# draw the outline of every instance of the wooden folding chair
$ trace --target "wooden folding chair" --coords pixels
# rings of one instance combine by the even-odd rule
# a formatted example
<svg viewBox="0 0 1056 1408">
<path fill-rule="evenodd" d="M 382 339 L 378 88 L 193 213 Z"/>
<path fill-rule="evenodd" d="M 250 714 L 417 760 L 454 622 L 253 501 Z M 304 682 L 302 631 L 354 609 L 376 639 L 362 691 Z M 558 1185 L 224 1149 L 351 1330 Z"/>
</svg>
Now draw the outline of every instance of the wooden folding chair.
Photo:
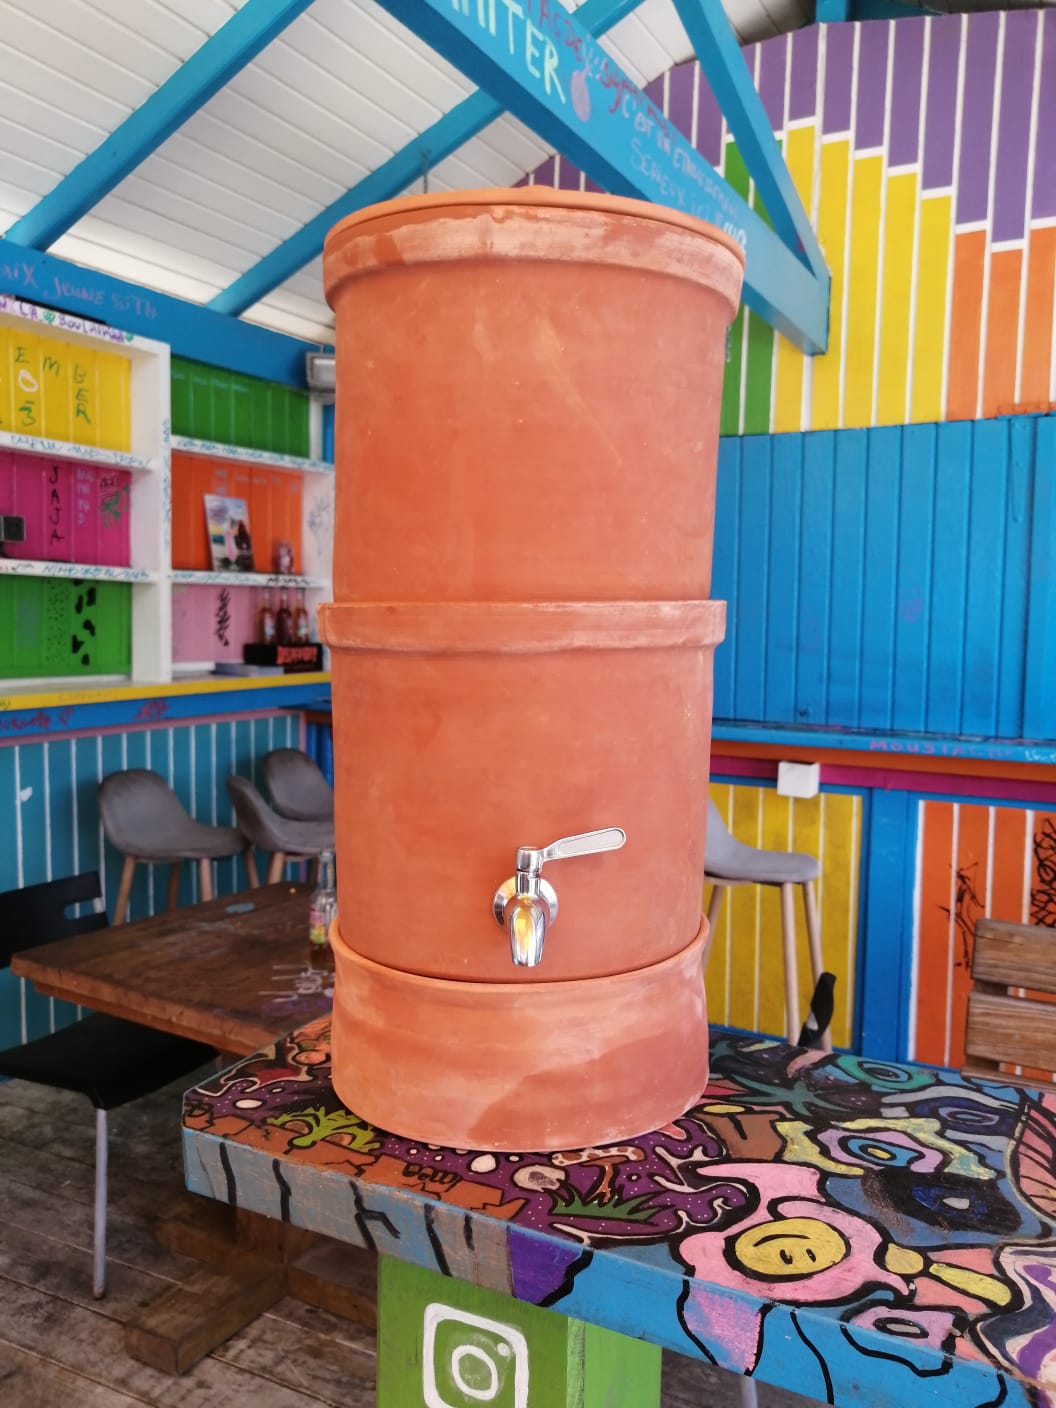
<svg viewBox="0 0 1056 1408">
<path fill-rule="evenodd" d="M 1051 1074 L 1056 1072 L 1056 929 L 984 918 L 976 922 L 972 967 L 973 988 L 969 995 L 965 1037 L 965 1074 L 1001 1079 L 1006 1083 L 1056 1089 Z M 1006 1068 L 1019 1066 L 1050 1073 L 1049 1079 L 1016 1073 Z M 1053 995 L 1049 1002 L 1036 994 Z"/>
</svg>

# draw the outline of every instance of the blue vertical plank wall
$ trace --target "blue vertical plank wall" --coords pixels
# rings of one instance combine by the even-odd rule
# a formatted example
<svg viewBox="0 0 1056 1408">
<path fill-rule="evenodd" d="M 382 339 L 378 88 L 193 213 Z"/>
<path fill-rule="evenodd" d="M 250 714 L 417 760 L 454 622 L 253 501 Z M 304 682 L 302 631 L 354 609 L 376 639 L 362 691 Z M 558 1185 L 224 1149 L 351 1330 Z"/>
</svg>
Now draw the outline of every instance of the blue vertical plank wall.
<svg viewBox="0 0 1056 1408">
<path fill-rule="evenodd" d="M 7 845 L 0 849 L 0 892 L 84 871 L 99 870 L 108 907 L 112 910 L 123 859 L 105 839 L 99 819 L 97 793 L 100 780 L 111 771 L 147 766 L 168 781 L 191 814 L 209 823 L 232 824 L 233 818 L 223 780 L 234 771 L 262 786 L 261 766 L 265 754 L 274 747 L 300 747 L 302 722 L 297 712 L 279 712 L 124 730 L 0 743 L 0 814 L 14 820 Z M 0 972 L 0 1048 L 56 1029 L 76 1016 L 74 1007 L 41 996 L 7 971 Z M 139 866 L 132 892 L 131 915 L 138 918 L 165 908 L 168 867 Z M 240 858 L 218 862 L 214 870 L 218 895 L 246 888 L 243 862 Z M 197 900 L 197 877 L 194 865 L 182 866 L 180 902 L 186 904 Z"/>
<path fill-rule="evenodd" d="M 715 718 L 747 722 L 1005 739 L 1056 736 L 1056 419 L 1018 415 L 994 420 L 724 439 L 720 442 L 712 596 L 729 601 L 727 638 L 715 659 Z"/>
</svg>

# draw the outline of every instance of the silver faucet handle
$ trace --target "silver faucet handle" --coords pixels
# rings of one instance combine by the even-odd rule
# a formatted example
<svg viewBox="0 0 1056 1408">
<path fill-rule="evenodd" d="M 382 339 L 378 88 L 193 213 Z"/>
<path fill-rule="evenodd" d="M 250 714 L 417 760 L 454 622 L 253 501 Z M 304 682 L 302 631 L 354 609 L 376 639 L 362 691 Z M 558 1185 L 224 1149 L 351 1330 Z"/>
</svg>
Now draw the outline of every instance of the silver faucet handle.
<svg viewBox="0 0 1056 1408">
<path fill-rule="evenodd" d="M 517 869 L 537 874 L 545 862 L 561 859 L 600 853 L 621 848 L 626 842 L 626 833 L 620 827 L 610 827 L 562 838 L 541 849 L 529 848 L 519 848 L 517 854 Z"/>
</svg>

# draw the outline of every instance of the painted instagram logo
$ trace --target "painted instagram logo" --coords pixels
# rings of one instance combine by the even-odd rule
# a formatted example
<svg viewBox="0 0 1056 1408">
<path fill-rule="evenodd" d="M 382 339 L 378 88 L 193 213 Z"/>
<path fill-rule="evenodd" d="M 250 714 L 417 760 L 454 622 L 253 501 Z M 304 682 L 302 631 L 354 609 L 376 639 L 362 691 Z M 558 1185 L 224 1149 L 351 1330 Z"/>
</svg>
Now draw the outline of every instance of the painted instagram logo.
<svg viewBox="0 0 1056 1408">
<path fill-rule="evenodd" d="M 514 1327 L 438 1303 L 429 1303 L 424 1312 L 423 1362 L 423 1387 L 425 1408 L 476 1408 L 483 1403 L 497 1408 L 528 1408 L 528 1346 L 524 1335 Z"/>
</svg>

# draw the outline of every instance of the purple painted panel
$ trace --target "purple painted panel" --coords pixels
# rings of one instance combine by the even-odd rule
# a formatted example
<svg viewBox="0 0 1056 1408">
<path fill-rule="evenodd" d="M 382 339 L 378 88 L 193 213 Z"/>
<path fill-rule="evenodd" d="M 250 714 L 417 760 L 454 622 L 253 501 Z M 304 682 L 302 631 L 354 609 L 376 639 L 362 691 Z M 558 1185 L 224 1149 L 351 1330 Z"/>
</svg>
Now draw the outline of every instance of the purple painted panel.
<svg viewBox="0 0 1056 1408">
<path fill-rule="evenodd" d="M 822 132 L 826 135 L 849 132 L 851 123 L 853 60 L 855 25 L 839 23 L 826 26 L 826 52 Z"/>
<path fill-rule="evenodd" d="M 990 165 L 996 51 L 1000 16 L 992 11 L 973 14 L 968 25 L 963 98 L 960 117 L 961 129 L 960 163 L 957 175 L 958 186 L 955 219 L 957 224 L 984 220 L 987 214 L 988 176 Z"/>
<path fill-rule="evenodd" d="M 816 117 L 818 108 L 817 94 L 818 48 L 819 25 L 812 25 L 793 32 L 790 36 L 791 44 L 791 66 L 789 116 L 790 121 L 812 118 Z"/>
<path fill-rule="evenodd" d="M 723 121 L 721 111 L 704 74 L 702 69 L 699 74 L 699 83 L 697 129 L 695 144 L 696 148 L 712 166 L 718 167 L 722 153 L 722 133 Z"/>
<path fill-rule="evenodd" d="M 1005 17 L 1005 43 L 1002 68 L 998 146 L 994 182 L 993 239 L 998 240 L 1018 239 L 1024 237 L 1026 220 L 1027 164 L 1037 23 L 1035 13 L 1030 11 L 1010 11 Z M 1054 158 L 1051 150 L 1042 149 L 1041 159 L 1051 164 Z"/>
<path fill-rule="evenodd" d="M 1037 129 L 1038 150 L 1035 163 L 1032 215 L 1034 219 L 1056 217 L 1056 160 L 1051 149 L 1051 134 L 1056 132 L 1056 11 L 1049 10 L 1044 13 L 1043 43 Z"/>
<path fill-rule="evenodd" d="M 930 48 L 927 81 L 927 102 L 924 129 L 924 147 L 921 185 L 924 190 L 948 187 L 953 184 L 953 159 L 955 147 L 957 78 L 961 39 L 961 18 L 953 15 L 930 19 Z"/>
<path fill-rule="evenodd" d="M 671 71 L 669 87 L 668 116 L 674 127 L 692 143 L 692 136 L 694 62 L 688 62 L 680 65 Z"/>
<path fill-rule="evenodd" d="M 540 185 L 545 185 L 553 187 L 555 183 L 555 159 L 552 157 L 547 159 L 536 168 L 535 175 L 535 184 Z"/>
<path fill-rule="evenodd" d="M 891 31 L 894 22 L 882 21 L 860 23 L 860 37 L 857 102 L 855 118 L 855 149 L 877 148 L 883 145 L 885 130 L 885 99 Z"/>
<path fill-rule="evenodd" d="M 781 36 L 767 40 L 760 45 L 758 88 L 762 102 L 771 126 L 775 132 L 780 132 L 784 123 L 784 109 L 787 45 L 786 36 Z M 751 65 L 750 54 L 745 50 L 745 57 Z"/>
<path fill-rule="evenodd" d="M 579 168 L 570 160 L 560 155 L 556 160 L 557 182 L 557 189 L 579 191 L 581 173 Z"/>
<path fill-rule="evenodd" d="M 906 165 L 918 161 L 919 149 L 921 86 L 924 40 L 926 19 L 908 18 L 897 24 L 894 31 L 894 73 L 892 83 L 892 101 L 888 161 L 891 166 Z"/>
</svg>

